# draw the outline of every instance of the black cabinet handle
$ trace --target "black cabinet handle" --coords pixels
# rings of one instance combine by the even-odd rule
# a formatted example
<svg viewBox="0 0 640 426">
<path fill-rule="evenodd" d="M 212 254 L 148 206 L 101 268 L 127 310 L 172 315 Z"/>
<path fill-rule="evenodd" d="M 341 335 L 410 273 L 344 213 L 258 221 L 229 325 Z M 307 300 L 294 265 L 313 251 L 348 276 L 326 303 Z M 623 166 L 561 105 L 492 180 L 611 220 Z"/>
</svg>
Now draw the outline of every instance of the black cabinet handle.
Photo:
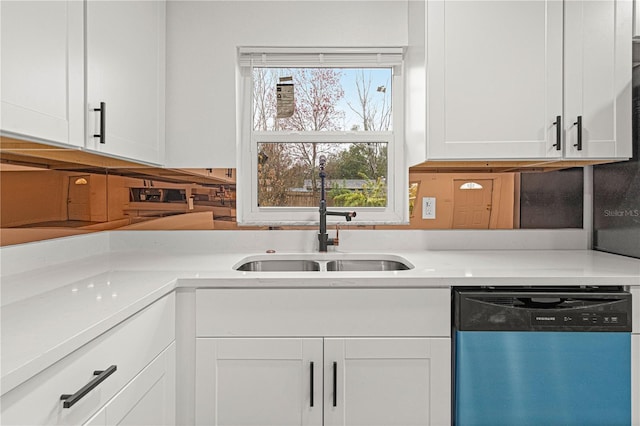
<svg viewBox="0 0 640 426">
<path fill-rule="evenodd" d="M 560 115 L 558 115 L 555 122 L 553 123 L 556 127 L 556 144 L 552 145 L 552 146 L 556 148 L 557 151 L 561 150 L 562 127 L 562 120 Z"/>
<path fill-rule="evenodd" d="M 117 365 L 113 365 L 105 370 L 97 371 L 92 372 L 96 377 L 93 379 L 74 394 L 64 394 L 60 396 L 60 400 L 64 400 L 63 407 L 66 408 L 70 408 L 71 407 L 93 389 L 99 385 L 103 381 L 117 370 Z"/>
<path fill-rule="evenodd" d="M 577 150 L 580 151 L 582 150 L 582 116 L 578 116 L 576 122 L 573 124 L 577 126 L 577 143 L 572 146 L 577 147 Z"/>
<path fill-rule="evenodd" d="M 333 407 L 337 407 L 337 362 L 333 362 Z"/>
<path fill-rule="evenodd" d="M 106 124 L 106 102 L 100 102 L 100 108 L 94 108 L 93 111 L 100 111 L 100 133 L 92 135 L 95 138 L 99 138 L 99 143 L 105 144 Z"/>
<path fill-rule="evenodd" d="M 310 407 L 314 407 L 314 362 L 310 362 Z"/>
</svg>

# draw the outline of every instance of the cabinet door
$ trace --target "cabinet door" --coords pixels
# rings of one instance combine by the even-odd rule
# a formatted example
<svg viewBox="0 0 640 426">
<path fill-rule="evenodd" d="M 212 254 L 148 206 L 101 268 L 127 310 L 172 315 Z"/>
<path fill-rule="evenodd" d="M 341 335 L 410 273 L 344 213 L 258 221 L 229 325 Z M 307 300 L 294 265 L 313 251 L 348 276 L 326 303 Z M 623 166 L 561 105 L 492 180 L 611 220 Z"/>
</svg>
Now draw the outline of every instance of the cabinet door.
<svg viewBox="0 0 640 426">
<path fill-rule="evenodd" d="M 445 338 L 395 338 L 384 339 L 352 338 L 348 339 L 325 339 L 324 375 L 325 379 L 325 425 L 365 425 L 369 426 L 418 425 L 439 425 L 450 424 L 451 394 L 450 340 Z"/>
<path fill-rule="evenodd" d="M 140 425 L 159 426 L 164 425 L 169 426 L 175 424 L 176 381 L 175 376 L 175 343 L 173 343 L 125 387 L 109 404 L 106 411 L 106 425 Z"/>
<path fill-rule="evenodd" d="M 322 339 L 312 339 L 200 338 L 196 342 L 196 424 L 221 425 L 248 425 L 275 426 L 298 425 L 322 425 Z"/>
<path fill-rule="evenodd" d="M 636 39 L 640 38 L 640 4 L 638 4 L 638 0 L 633 0 L 633 38 Z"/>
<path fill-rule="evenodd" d="M 165 1 L 97 1 L 91 0 L 86 3 L 87 98 L 88 106 L 87 147 L 105 153 L 151 163 L 162 163 L 164 152 L 165 35 Z M 94 134 L 100 134 L 101 113 L 105 123 L 105 143 L 101 144 Z M 105 102 L 106 112 L 93 111 Z"/>
<path fill-rule="evenodd" d="M 515 159 L 560 157 L 563 153 L 553 145 L 557 143 L 556 116 L 562 116 L 562 2 L 555 0 L 496 1 L 427 1 L 427 103 L 427 159 Z"/>
<path fill-rule="evenodd" d="M 84 118 L 83 3 L 76 1 L 7 1 L 1 3 L 1 47 L 2 55 L 1 76 L 1 115 L 2 131 L 13 136 L 79 146 L 84 146 Z"/>
<path fill-rule="evenodd" d="M 566 139 L 565 156 L 569 158 L 630 158 L 632 153 L 631 131 L 632 31 L 632 2 L 627 0 L 565 1 L 565 119 Z M 577 117 L 581 117 L 582 137 L 581 146 L 578 146 L 578 136 L 580 132 Z"/>
<path fill-rule="evenodd" d="M 85 425 L 89 426 L 100 425 L 146 425 L 155 426 L 175 424 L 175 392 L 176 388 L 175 375 L 175 342 L 167 348 L 130 382 L 101 410 L 92 417 Z"/>
</svg>

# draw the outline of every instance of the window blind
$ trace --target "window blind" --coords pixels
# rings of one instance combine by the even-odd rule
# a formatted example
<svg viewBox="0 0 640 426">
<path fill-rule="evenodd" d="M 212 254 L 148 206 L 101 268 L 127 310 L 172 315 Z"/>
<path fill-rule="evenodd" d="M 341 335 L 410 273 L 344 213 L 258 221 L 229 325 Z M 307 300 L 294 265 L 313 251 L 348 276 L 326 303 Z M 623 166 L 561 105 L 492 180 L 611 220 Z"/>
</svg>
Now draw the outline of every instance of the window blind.
<svg viewBox="0 0 640 426">
<path fill-rule="evenodd" d="M 303 49 L 281 48 L 249 48 L 245 47 L 238 49 L 239 66 L 244 67 L 280 67 L 289 68 L 322 67 L 334 68 L 347 67 L 373 67 L 389 67 L 396 68 L 401 66 L 403 61 L 403 48 L 335 48 L 331 49 L 309 48 Z"/>
</svg>

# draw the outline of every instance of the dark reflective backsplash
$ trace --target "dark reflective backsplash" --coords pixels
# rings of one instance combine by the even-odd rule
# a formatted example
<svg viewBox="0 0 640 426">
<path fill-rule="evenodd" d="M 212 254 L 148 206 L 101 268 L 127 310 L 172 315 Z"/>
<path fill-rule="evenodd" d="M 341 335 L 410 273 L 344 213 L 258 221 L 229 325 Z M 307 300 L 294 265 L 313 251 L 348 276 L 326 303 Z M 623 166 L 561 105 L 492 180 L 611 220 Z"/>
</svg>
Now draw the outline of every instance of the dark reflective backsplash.
<svg viewBox="0 0 640 426">
<path fill-rule="evenodd" d="M 638 154 L 640 145 L 640 67 L 635 67 L 633 74 L 633 158 L 626 162 L 594 166 L 594 249 L 619 254 L 640 258 L 640 163 Z"/>
<path fill-rule="evenodd" d="M 558 171 L 543 173 L 522 173 L 521 180 L 520 216 L 521 220 L 520 228 L 527 229 L 545 228 L 549 229 L 566 228 L 583 228 L 583 168 L 574 168 Z"/>
</svg>

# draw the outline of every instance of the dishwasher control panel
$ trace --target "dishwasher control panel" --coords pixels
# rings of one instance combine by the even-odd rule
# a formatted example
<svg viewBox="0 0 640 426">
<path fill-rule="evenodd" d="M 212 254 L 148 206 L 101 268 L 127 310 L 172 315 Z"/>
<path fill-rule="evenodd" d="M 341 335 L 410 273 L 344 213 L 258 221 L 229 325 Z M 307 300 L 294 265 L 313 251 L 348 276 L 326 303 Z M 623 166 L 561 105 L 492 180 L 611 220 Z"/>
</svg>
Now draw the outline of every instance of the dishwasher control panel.
<svg viewBox="0 0 640 426">
<path fill-rule="evenodd" d="M 454 290 L 454 327 L 461 331 L 567 331 L 590 332 L 630 332 L 632 313 L 631 294 L 623 289 L 612 290 L 600 288 L 596 290 L 586 289 L 522 289 L 482 289 L 467 288 Z"/>
<path fill-rule="evenodd" d="M 622 325 L 626 325 L 628 320 L 627 314 L 623 312 L 564 312 L 535 311 L 530 314 L 531 326 L 557 326 L 586 327 L 591 328 L 595 326 L 608 327 L 618 327 Z"/>
</svg>

